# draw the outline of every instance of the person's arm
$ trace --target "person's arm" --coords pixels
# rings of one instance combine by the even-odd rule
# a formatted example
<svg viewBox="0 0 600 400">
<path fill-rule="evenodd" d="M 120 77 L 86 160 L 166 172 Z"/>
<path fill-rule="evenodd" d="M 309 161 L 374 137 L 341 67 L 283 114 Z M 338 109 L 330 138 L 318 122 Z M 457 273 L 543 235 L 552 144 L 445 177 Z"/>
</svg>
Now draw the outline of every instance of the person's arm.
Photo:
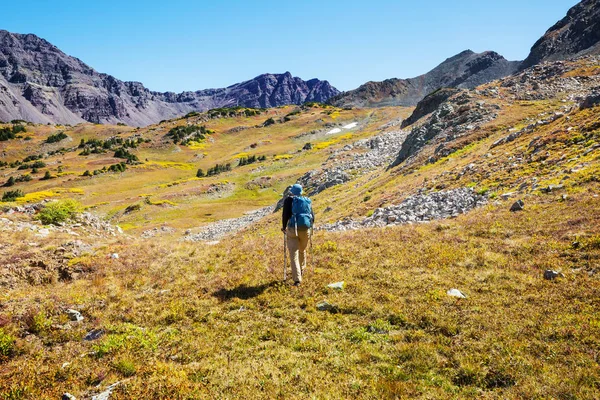
<svg viewBox="0 0 600 400">
<path fill-rule="evenodd" d="M 314 210 L 311 209 L 312 221 L 312 225 L 314 226 L 315 221 L 315 217 Z"/>
<path fill-rule="evenodd" d="M 287 226 L 288 222 L 292 215 L 292 199 L 293 198 L 289 197 L 285 199 L 282 214 L 282 229 L 285 230 Z"/>
</svg>

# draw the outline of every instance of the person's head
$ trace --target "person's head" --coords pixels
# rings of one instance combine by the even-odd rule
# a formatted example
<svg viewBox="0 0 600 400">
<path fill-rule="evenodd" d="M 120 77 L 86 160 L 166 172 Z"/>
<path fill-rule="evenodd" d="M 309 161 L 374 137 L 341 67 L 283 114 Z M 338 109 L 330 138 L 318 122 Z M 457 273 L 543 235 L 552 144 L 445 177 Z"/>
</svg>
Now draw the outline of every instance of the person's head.
<svg viewBox="0 0 600 400">
<path fill-rule="evenodd" d="M 292 195 L 296 196 L 300 196 L 302 193 L 303 189 L 301 185 L 299 184 L 295 184 L 291 187 L 290 191 Z"/>
</svg>

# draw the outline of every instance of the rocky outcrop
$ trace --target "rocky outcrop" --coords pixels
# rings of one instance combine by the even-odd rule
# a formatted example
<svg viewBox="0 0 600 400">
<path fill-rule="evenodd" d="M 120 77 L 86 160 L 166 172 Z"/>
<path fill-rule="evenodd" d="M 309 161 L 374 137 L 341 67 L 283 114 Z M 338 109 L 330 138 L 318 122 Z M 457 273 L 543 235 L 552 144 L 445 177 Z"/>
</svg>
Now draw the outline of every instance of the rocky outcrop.
<svg viewBox="0 0 600 400">
<path fill-rule="evenodd" d="M 402 128 L 409 126 L 418 121 L 418 120 L 434 111 L 445 101 L 452 96 L 458 93 L 460 90 L 452 88 L 442 88 L 428 95 L 421 101 L 417 105 L 411 116 L 402 122 Z"/>
<path fill-rule="evenodd" d="M 398 153 L 406 137 L 407 131 L 396 130 L 382 133 L 367 139 L 362 139 L 333 152 L 328 159 L 326 166 L 306 173 L 298 181 L 303 187 L 309 196 L 313 196 L 331 187 L 348 182 L 368 172 L 389 164 Z"/>
<path fill-rule="evenodd" d="M 546 32 L 544 36 L 537 41 L 533 46 L 529 55 L 523 63 L 521 69 L 527 68 L 545 61 L 553 61 L 562 60 L 583 55 L 587 55 L 600 54 L 600 0 L 584 0 L 569 10 L 566 17 L 558 22 Z"/>
<path fill-rule="evenodd" d="M 196 233 L 187 233 L 182 240 L 194 242 L 219 240 L 228 235 L 239 231 L 249 226 L 274 212 L 274 206 L 270 206 L 264 208 L 245 213 L 245 215 L 239 218 L 225 219 L 202 227 L 200 232 Z"/>
<path fill-rule="evenodd" d="M 320 229 L 331 231 L 340 231 L 373 227 L 383 227 L 389 225 L 399 225 L 426 222 L 435 220 L 455 217 L 487 203 L 486 197 L 478 194 L 468 187 L 427 194 L 417 194 L 406 199 L 398 205 L 375 209 L 372 216 L 360 220 L 346 219 L 330 224 L 323 225 Z"/>
<path fill-rule="evenodd" d="M 31 34 L 23 35 L 0 30 L 0 120 L 21 119 L 41 123 L 52 123 L 73 124 L 86 121 L 97 123 L 125 123 L 136 126 L 144 126 L 195 111 L 204 111 L 214 108 L 236 106 L 263 108 L 292 104 L 301 104 L 307 101 L 323 102 L 340 93 L 326 81 L 315 79 L 304 81 L 287 72 L 283 74 L 263 74 L 251 80 L 220 89 L 210 89 L 176 94 L 170 92 L 162 93 L 150 91 L 138 82 L 123 82 L 109 75 L 99 73 L 76 58 L 67 55 L 45 40 Z"/>
<path fill-rule="evenodd" d="M 443 157 L 450 154 L 445 144 L 463 136 L 497 117 L 496 111 L 499 107 L 476 99 L 469 91 L 461 91 L 441 104 L 421 126 L 414 127 L 403 143 L 396 159 L 390 166 L 390 168 L 397 166 L 418 152 L 427 144 L 434 140 L 438 144 L 435 151 L 435 157 Z"/>
<path fill-rule="evenodd" d="M 329 102 L 334 105 L 345 107 L 349 106 L 360 107 L 376 107 L 396 105 L 403 106 L 414 106 L 427 95 L 441 88 L 454 88 L 471 89 L 488 82 L 508 76 L 517 71 L 520 63 L 509 61 L 495 52 L 474 53 L 473 51 L 467 50 L 446 60 L 440 65 L 424 75 L 409 79 L 391 79 L 380 82 L 369 82 L 356 89 L 331 98 Z"/>
</svg>

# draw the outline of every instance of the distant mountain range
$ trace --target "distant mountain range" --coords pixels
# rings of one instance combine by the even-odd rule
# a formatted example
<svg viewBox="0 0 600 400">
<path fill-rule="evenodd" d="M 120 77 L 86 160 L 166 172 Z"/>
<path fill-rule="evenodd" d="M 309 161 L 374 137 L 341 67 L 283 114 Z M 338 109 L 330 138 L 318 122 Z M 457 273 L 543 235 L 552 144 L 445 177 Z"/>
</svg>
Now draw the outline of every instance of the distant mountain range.
<svg viewBox="0 0 600 400">
<path fill-rule="evenodd" d="M 213 108 L 238 106 L 266 108 L 289 104 L 301 104 L 308 101 L 324 102 L 340 92 L 325 81 L 314 79 L 307 81 L 294 77 L 288 72 L 281 74 L 264 74 L 248 81 L 220 89 L 210 89 L 176 94 L 170 92 L 162 93 L 150 91 L 138 82 L 123 82 L 110 75 L 99 73 L 78 59 L 67 55 L 50 43 L 32 34 L 23 35 L 0 30 L 0 120 L 22 119 L 35 122 L 73 124 L 86 121 L 98 123 L 125 123 L 135 126 L 144 126 L 195 111 L 203 111 Z"/>
<path fill-rule="evenodd" d="M 390 79 L 380 82 L 369 82 L 354 90 L 342 93 L 325 81 L 314 79 L 305 81 L 290 74 L 264 74 L 253 79 L 224 88 L 175 93 L 170 92 L 162 93 L 151 91 L 138 82 L 123 82 L 110 75 L 99 73 L 78 59 L 65 54 L 52 44 L 32 34 L 22 35 L 0 30 L 0 120 L 7 121 L 19 119 L 42 123 L 65 123 L 72 124 L 86 121 L 98 123 L 124 123 L 136 126 L 144 126 L 195 111 L 205 111 L 212 108 L 237 106 L 266 108 L 290 104 L 301 104 L 308 101 L 325 102 L 344 107 L 414 106 L 427 95 L 441 88 L 473 88 L 485 83 L 511 75 L 521 69 L 546 61 L 553 61 L 588 54 L 600 54 L 600 0 L 584 0 L 569 11 L 566 17 L 553 26 L 532 48 L 530 54 L 525 61 L 509 61 L 493 51 L 478 53 L 468 50 L 451 57 L 426 74 L 410 79 Z"/>
</svg>

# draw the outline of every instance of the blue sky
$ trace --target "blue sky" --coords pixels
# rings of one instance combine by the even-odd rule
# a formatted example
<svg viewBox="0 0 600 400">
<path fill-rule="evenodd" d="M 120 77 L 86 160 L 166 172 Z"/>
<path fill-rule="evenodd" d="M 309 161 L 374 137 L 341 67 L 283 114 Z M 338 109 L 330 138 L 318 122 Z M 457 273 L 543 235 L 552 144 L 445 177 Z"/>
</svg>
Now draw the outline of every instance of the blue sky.
<svg viewBox="0 0 600 400">
<path fill-rule="evenodd" d="M 289 72 L 304 79 L 316 78 L 326 79 L 341 90 L 352 89 L 369 80 L 381 80 L 392 77 L 407 78 L 426 72 L 447 58 L 465 49 L 477 51 L 493 50 L 512 60 L 525 58 L 531 46 L 550 26 L 563 17 L 576 0 L 431 0 L 427 1 L 369 0 L 237 1 L 129 0 L 113 1 L 21 0 L 8 2 L 2 6 L 4 18 L 0 27 L 12 32 L 37 34 L 101 72 L 109 73 L 122 80 L 138 80 L 152 90 L 181 91 L 228 86 L 266 72 Z"/>
</svg>

